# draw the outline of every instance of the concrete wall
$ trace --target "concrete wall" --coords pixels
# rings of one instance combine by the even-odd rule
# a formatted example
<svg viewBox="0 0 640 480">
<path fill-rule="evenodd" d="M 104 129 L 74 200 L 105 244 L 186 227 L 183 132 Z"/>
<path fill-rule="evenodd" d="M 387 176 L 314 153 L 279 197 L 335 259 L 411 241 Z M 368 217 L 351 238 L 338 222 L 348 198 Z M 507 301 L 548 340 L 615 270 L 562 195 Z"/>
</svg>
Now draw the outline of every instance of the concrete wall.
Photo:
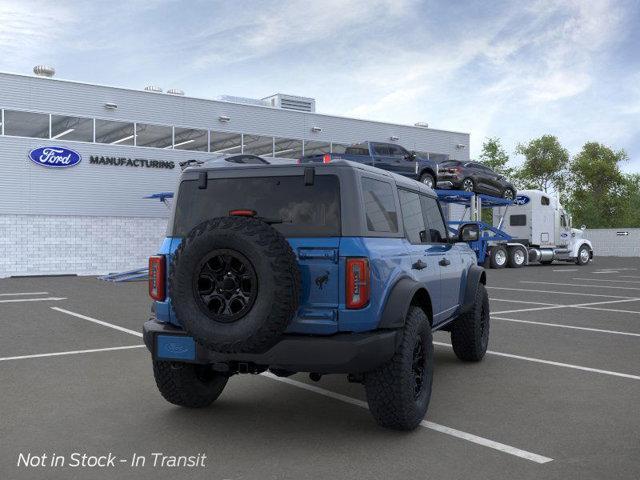
<svg viewBox="0 0 640 480">
<path fill-rule="evenodd" d="M 621 228 L 617 229 L 586 229 L 584 237 L 592 242 L 595 256 L 637 257 L 640 257 L 640 228 Z M 623 234 L 628 232 L 628 235 Z"/>
<path fill-rule="evenodd" d="M 165 234 L 167 218 L 71 216 L 36 215 L 0 215 L 0 278 L 15 275 L 46 275 L 65 274 L 96 275 L 129 270 L 147 266 L 149 256 L 155 254 Z"/>
</svg>

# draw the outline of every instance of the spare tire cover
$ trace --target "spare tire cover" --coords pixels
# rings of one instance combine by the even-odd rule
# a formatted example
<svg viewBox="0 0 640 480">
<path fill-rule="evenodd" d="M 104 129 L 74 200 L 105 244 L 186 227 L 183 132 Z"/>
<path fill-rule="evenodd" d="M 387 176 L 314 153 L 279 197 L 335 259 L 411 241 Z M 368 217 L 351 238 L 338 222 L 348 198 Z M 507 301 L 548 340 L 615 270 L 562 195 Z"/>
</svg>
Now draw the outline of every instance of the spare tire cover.
<svg viewBox="0 0 640 480">
<path fill-rule="evenodd" d="M 181 243 L 174 255 L 169 274 L 169 295 L 177 318 L 187 332 L 199 343 L 209 349 L 220 352 L 263 352 L 276 343 L 297 311 L 300 292 L 300 274 L 295 255 L 286 239 L 275 229 L 259 219 L 235 216 L 211 219 L 195 227 Z"/>
</svg>

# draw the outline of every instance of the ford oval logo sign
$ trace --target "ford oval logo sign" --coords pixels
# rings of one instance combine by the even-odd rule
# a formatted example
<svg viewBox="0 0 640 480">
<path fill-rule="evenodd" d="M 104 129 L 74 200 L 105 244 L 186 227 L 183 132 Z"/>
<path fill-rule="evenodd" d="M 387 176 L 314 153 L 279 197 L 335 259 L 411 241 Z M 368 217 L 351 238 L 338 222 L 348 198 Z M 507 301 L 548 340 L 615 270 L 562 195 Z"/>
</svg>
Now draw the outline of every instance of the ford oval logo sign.
<svg viewBox="0 0 640 480">
<path fill-rule="evenodd" d="M 517 195 L 515 201 L 513 202 L 517 205 L 526 205 L 528 202 L 529 204 L 530 199 L 528 196 L 524 195 Z"/>
<path fill-rule="evenodd" d="M 36 164 L 47 167 L 60 168 L 72 167 L 81 162 L 82 158 L 80 154 L 70 149 L 62 147 L 55 147 L 49 146 L 47 147 L 41 147 L 31 150 L 28 155 L 30 160 Z"/>
</svg>

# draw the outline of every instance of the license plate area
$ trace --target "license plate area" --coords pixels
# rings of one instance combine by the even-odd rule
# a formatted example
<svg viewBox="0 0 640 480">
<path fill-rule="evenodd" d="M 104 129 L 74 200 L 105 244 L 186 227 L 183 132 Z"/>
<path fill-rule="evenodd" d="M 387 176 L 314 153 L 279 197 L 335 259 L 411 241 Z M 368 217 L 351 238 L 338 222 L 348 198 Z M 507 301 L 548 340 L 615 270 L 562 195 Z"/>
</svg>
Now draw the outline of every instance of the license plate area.
<svg viewBox="0 0 640 480">
<path fill-rule="evenodd" d="M 160 360 L 182 360 L 195 361 L 196 357 L 196 345 L 194 339 L 189 336 L 168 335 L 160 334 L 156 336 L 156 349 L 155 347 L 156 358 Z"/>
</svg>

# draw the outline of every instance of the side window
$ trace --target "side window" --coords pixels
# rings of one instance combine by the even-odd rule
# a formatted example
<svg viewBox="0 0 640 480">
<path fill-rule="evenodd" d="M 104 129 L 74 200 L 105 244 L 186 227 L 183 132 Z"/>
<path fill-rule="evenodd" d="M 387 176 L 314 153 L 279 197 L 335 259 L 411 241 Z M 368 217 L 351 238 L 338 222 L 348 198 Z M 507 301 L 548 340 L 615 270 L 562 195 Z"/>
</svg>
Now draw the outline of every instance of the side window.
<svg viewBox="0 0 640 480">
<path fill-rule="evenodd" d="M 541 205 L 550 205 L 550 199 L 548 197 L 544 196 L 542 196 L 541 199 Z"/>
<path fill-rule="evenodd" d="M 373 232 L 398 233 L 398 228 L 397 215 L 392 186 L 389 183 L 369 178 L 362 178 L 363 197 L 368 230 Z"/>
<path fill-rule="evenodd" d="M 443 217 L 436 199 L 422 195 L 420 197 L 424 219 L 427 230 L 426 241 L 430 243 L 443 243 L 447 241 L 448 237 L 447 230 L 444 223 Z"/>
<path fill-rule="evenodd" d="M 387 156 L 390 154 L 388 145 L 383 144 L 373 144 L 374 150 L 375 150 L 375 154 L 379 156 Z"/>
<path fill-rule="evenodd" d="M 390 145 L 388 146 L 389 154 L 390 156 L 399 157 L 403 157 L 405 156 L 405 152 L 403 148 L 395 145 Z"/>
<path fill-rule="evenodd" d="M 526 215 L 522 214 L 518 214 L 516 215 L 510 215 L 510 226 L 525 226 L 526 224 Z"/>
<path fill-rule="evenodd" d="M 565 228 L 568 226 L 567 223 L 565 215 L 564 214 L 560 216 L 561 226 Z"/>
<path fill-rule="evenodd" d="M 399 194 L 403 222 L 406 236 L 410 243 L 415 244 L 426 243 L 426 231 L 424 218 L 422 213 L 420 196 L 416 193 L 400 189 Z"/>
</svg>

